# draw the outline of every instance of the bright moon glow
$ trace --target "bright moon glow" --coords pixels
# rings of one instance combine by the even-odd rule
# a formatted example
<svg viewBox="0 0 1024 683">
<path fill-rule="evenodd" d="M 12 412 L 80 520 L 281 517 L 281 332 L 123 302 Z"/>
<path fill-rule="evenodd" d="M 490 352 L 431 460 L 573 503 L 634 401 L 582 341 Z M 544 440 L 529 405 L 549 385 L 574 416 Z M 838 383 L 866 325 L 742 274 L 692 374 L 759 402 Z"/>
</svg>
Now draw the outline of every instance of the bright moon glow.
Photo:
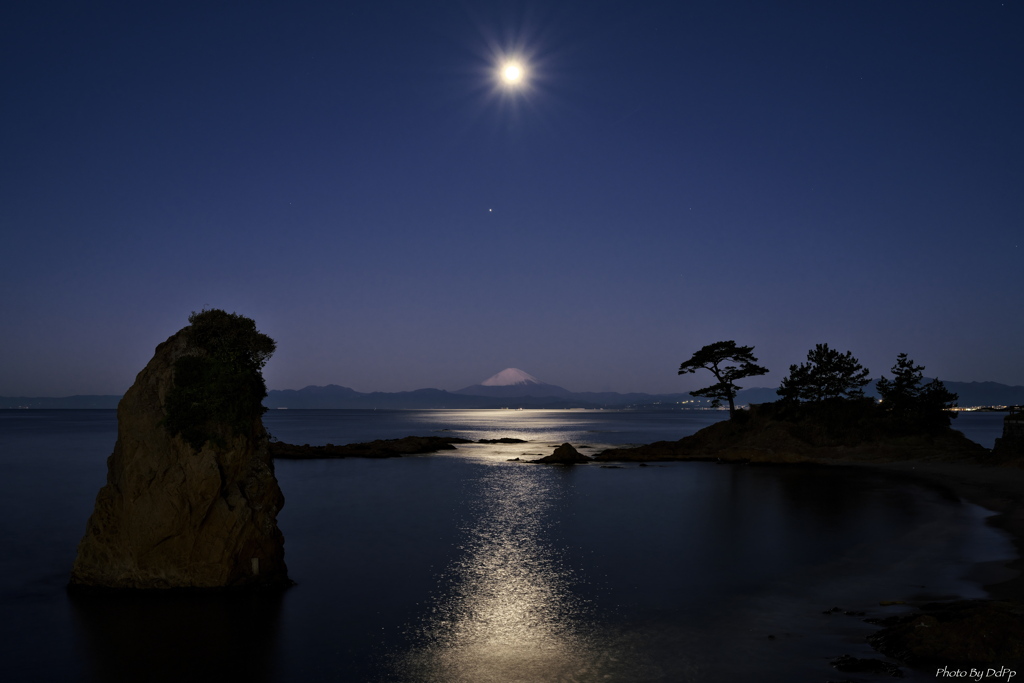
<svg viewBox="0 0 1024 683">
<path fill-rule="evenodd" d="M 509 62 L 502 67 L 501 75 L 503 80 L 506 84 L 513 85 L 520 83 L 523 79 L 524 75 L 524 71 L 521 65 L 515 62 Z"/>
</svg>

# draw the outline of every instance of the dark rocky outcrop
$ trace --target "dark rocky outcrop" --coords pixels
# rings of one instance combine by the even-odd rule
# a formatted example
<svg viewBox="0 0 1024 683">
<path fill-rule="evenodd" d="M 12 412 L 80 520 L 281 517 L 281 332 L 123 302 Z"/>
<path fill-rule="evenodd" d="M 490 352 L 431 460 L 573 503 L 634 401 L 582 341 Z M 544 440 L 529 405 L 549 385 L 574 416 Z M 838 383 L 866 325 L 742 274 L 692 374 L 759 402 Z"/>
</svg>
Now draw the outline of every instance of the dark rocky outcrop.
<svg viewBox="0 0 1024 683">
<path fill-rule="evenodd" d="M 750 410 L 737 413 L 737 418 L 716 423 L 678 441 L 664 441 L 636 447 L 608 449 L 595 456 L 598 461 L 642 461 L 709 460 L 735 462 L 823 462 L 851 460 L 879 462 L 925 458 L 934 459 L 987 458 L 989 451 L 949 427 L 916 434 L 893 432 L 868 404 L 836 404 L 833 411 L 810 416 L 793 413 L 784 406 L 769 404 L 751 406 Z"/>
<path fill-rule="evenodd" d="M 363 458 L 388 458 L 432 453 L 444 450 L 455 450 L 454 444 L 472 443 L 471 440 L 453 437 L 426 437 L 410 436 L 399 439 L 377 440 L 370 442 L 341 445 L 328 444 L 324 446 L 294 445 L 281 442 L 271 442 L 270 453 L 274 459 L 314 459 L 358 457 Z"/>
<path fill-rule="evenodd" d="M 158 346 L 153 357 L 118 404 L 118 438 L 108 462 L 107 484 L 100 490 L 72 569 L 71 586 L 143 589 L 251 587 L 277 587 L 289 584 L 284 558 L 283 537 L 275 518 L 285 502 L 275 476 L 259 409 L 262 360 L 246 365 L 246 372 L 255 371 L 257 377 L 246 377 L 247 386 L 254 389 L 255 410 L 235 411 L 229 423 L 211 416 L 190 439 L 207 438 L 198 449 L 181 432 L 173 436 L 166 425 L 168 397 L 178 388 L 175 384 L 176 362 L 183 358 L 212 358 L 196 340 L 190 325 Z M 270 345 L 263 358 L 273 351 L 273 341 L 260 334 Z"/>
<path fill-rule="evenodd" d="M 528 461 L 534 463 L 553 464 L 576 464 L 589 462 L 593 459 L 585 455 L 581 454 L 569 443 L 564 443 L 557 447 L 551 455 L 536 460 Z"/>
<path fill-rule="evenodd" d="M 996 439 L 993 450 L 993 455 L 995 459 L 1005 462 L 1024 463 L 1024 409 L 1018 406 L 1010 409 L 1004 420 L 1002 436 Z"/>
<path fill-rule="evenodd" d="M 363 458 L 386 458 L 433 453 L 445 450 L 455 450 L 454 444 L 464 444 L 475 443 L 471 440 L 453 437 L 430 437 L 410 436 L 403 438 L 342 445 L 327 444 L 323 446 L 295 445 L 282 442 L 271 442 L 270 447 L 271 456 L 276 459 L 313 459 L 358 457 Z M 497 439 L 481 439 L 475 442 L 485 444 L 502 444 L 527 443 L 521 439 L 505 437 Z"/>
<path fill-rule="evenodd" d="M 1006 602 L 966 600 L 943 603 L 931 603 L 920 606 L 920 611 L 907 615 L 894 616 L 878 622 L 884 629 L 868 637 L 869 643 L 881 653 L 912 665 L 921 667 L 946 664 L 964 665 L 1017 663 L 1024 659 L 1024 616 L 1020 605 Z"/>
</svg>

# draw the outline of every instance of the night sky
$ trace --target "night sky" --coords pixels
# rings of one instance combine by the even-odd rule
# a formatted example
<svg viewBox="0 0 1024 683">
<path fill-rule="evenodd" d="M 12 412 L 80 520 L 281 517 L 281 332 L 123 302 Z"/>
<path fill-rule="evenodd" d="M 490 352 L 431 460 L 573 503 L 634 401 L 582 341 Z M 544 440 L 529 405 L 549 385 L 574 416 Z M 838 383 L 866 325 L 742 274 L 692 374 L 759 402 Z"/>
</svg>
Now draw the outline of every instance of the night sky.
<svg viewBox="0 0 1024 683">
<path fill-rule="evenodd" d="M 749 346 L 772 373 L 744 385 L 773 387 L 817 342 L 853 352 L 877 377 L 904 351 L 942 380 L 1024 382 L 1024 3 L 979 1 L 637 2 L 48 2 L 7 3 L 0 16 L 0 320 L 0 395 L 123 394 L 161 341 L 185 325 L 190 312 L 212 307 L 246 314 L 279 345 L 264 374 L 272 390 L 335 382 L 363 392 L 465 387 L 511 366 L 574 391 L 686 392 L 708 383 L 707 373 L 677 377 L 678 365 L 704 344 L 728 338 Z M 499 84 L 499 66 L 510 56 L 523 62 L 527 78 L 516 88 Z"/>
</svg>

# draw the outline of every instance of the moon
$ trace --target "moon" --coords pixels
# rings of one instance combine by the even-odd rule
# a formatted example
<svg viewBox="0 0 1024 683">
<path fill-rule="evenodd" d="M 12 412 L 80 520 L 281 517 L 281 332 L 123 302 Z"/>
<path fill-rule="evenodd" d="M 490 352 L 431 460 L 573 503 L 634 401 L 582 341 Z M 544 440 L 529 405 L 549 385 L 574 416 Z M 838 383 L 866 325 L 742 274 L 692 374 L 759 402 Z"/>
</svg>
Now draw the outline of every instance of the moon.
<svg viewBox="0 0 1024 683">
<path fill-rule="evenodd" d="M 525 71 L 523 67 L 519 62 L 513 61 L 509 61 L 504 64 L 501 69 L 501 79 L 506 84 L 512 86 L 522 83 L 525 76 Z"/>
</svg>

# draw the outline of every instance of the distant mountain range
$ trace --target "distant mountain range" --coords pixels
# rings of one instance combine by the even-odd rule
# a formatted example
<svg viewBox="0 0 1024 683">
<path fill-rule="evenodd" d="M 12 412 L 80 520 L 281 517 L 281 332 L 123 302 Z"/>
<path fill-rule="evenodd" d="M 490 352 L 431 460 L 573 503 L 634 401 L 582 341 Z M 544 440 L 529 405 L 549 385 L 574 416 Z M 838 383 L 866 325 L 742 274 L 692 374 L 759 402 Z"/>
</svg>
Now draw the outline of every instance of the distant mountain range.
<svg viewBox="0 0 1024 683">
<path fill-rule="evenodd" d="M 562 409 L 569 408 L 638 408 L 672 410 L 706 408 L 710 406 L 710 400 L 694 398 L 687 393 L 658 394 L 603 392 L 572 392 L 562 387 L 546 383 L 519 369 L 509 368 L 480 383 L 452 392 L 436 389 L 422 389 L 413 391 L 363 393 L 338 385 L 310 386 L 297 390 L 270 390 L 264 403 L 268 408 L 315 409 L 405 409 L 542 408 Z M 1011 386 L 994 382 L 944 382 L 947 388 L 959 395 L 959 406 L 1024 405 L 1024 386 Z M 0 397 L 0 409 L 20 408 L 71 409 L 116 409 L 120 396 L 85 396 L 55 398 Z M 775 388 L 758 387 L 740 390 L 737 397 L 737 405 L 770 402 L 778 398 Z"/>
<path fill-rule="evenodd" d="M 443 408 L 458 409 L 481 408 L 617 408 L 653 404 L 676 407 L 678 402 L 685 401 L 692 407 L 707 407 L 710 402 L 694 398 L 684 393 L 658 396 L 640 393 L 623 394 L 612 392 L 572 392 L 562 387 L 546 383 L 519 369 L 509 368 L 480 383 L 452 392 L 435 389 L 422 389 L 414 391 L 389 393 L 385 392 L 361 393 L 339 385 L 312 386 L 299 390 L 271 390 L 264 404 L 269 408 L 349 408 L 372 409 L 422 409 Z"/>
</svg>

